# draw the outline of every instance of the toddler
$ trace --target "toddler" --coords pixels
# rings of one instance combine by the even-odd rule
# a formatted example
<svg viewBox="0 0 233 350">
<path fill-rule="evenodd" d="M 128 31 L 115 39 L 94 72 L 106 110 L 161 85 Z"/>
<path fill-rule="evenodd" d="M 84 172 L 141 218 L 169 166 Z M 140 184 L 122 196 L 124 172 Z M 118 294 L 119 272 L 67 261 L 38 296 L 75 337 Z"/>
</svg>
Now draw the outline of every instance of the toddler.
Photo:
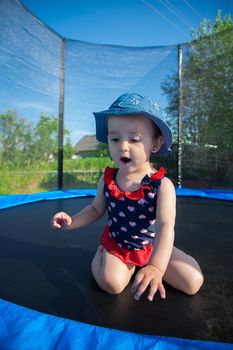
<svg viewBox="0 0 233 350">
<path fill-rule="evenodd" d="M 108 213 L 108 220 L 101 237 L 101 242 L 92 262 L 92 273 L 100 288 L 109 293 L 114 294 L 120 294 L 128 284 L 135 271 L 135 266 L 141 267 L 134 279 L 131 289 L 135 299 L 139 300 L 142 294 L 148 289 L 148 299 L 152 301 L 157 290 L 162 299 L 166 297 L 163 281 L 186 294 L 193 295 L 199 290 L 203 282 L 203 275 L 196 260 L 174 246 L 174 230 L 176 211 L 176 198 L 174 186 L 166 176 L 165 168 L 155 169 L 150 162 L 151 152 L 159 156 L 164 156 L 169 153 L 172 142 L 172 132 L 163 120 L 159 104 L 150 97 L 144 97 L 135 93 L 127 93 L 122 95 L 105 111 L 94 113 L 96 124 L 96 137 L 98 141 L 108 144 L 111 157 L 116 164 L 116 168 L 106 168 L 98 183 L 96 196 L 91 204 L 75 215 L 71 216 L 63 212 L 56 213 L 50 221 L 53 228 L 69 230 L 76 229 L 95 222 L 104 215 L 106 209 Z"/>
</svg>

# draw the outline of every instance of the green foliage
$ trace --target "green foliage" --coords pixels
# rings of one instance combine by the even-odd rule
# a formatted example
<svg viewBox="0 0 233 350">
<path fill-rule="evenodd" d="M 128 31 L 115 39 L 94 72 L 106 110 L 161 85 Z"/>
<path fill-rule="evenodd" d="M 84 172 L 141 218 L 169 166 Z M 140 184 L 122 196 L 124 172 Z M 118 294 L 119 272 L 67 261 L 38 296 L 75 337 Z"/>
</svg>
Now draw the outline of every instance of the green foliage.
<svg viewBox="0 0 233 350">
<path fill-rule="evenodd" d="M 48 159 L 49 155 L 51 154 L 56 155 L 57 153 L 57 148 L 58 126 L 58 121 L 57 117 L 51 117 L 43 115 L 41 115 L 39 121 L 35 127 L 34 134 L 35 135 L 33 149 L 34 147 L 34 153 L 35 159 Z"/>
<path fill-rule="evenodd" d="M 232 171 L 233 147 L 233 140 L 232 136 L 233 124 L 233 44 L 233 22 L 230 16 L 221 17 L 221 11 L 218 11 L 215 24 L 205 18 L 201 23 L 200 28 L 193 32 L 193 40 L 189 45 L 183 46 L 182 81 L 182 106 L 183 142 L 202 149 L 203 164 L 208 170 L 209 159 L 209 154 L 208 149 L 213 147 L 215 156 L 219 160 L 215 164 L 215 170 L 216 174 L 221 172 L 219 168 L 223 166 L 228 169 L 230 165 Z M 175 131 L 176 127 L 178 112 L 178 80 L 177 73 L 172 72 L 162 84 L 162 88 L 169 101 L 167 111 L 171 118 L 171 124 Z M 187 154 L 187 158 L 184 153 L 184 160 L 189 160 Z"/>
<path fill-rule="evenodd" d="M 97 148 L 98 153 L 100 157 L 110 157 L 110 154 L 108 145 L 103 143 L 98 143 Z"/>
<path fill-rule="evenodd" d="M 58 122 L 57 118 L 41 115 L 39 120 L 34 128 L 23 118 L 13 111 L 0 114 L 0 159 L 1 163 L 0 172 L 0 194 L 17 193 L 28 193 L 56 189 L 57 187 L 57 152 Z M 109 157 L 102 155 L 108 152 L 101 152 L 99 157 L 71 159 L 73 153 L 73 149 L 68 131 L 65 128 L 64 163 L 64 187 L 68 188 L 95 187 L 102 171 L 106 166 L 114 164 Z M 52 159 L 49 158 L 52 154 Z"/>
<path fill-rule="evenodd" d="M 68 160 L 68 159 L 64 161 L 64 171 L 69 170 L 74 170 L 72 171 L 79 170 L 89 170 L 89 171 L 93 170 L 97 170 L 102 171 L 107 165 L 109 166 L 113 166 L 113 161 L 108 157 L 100 157 L 102 158 L 96 157 L 88 157 L 84 158 L 80 158 L 73 160 Z"/>
<path fill-rule="evenodd" d="M 51 154 L 55 160 L 57 156 L 58 122 L 58 118 L 54 116 L 41 115 L 39 120 L 35 127 L 28 123 L 26 119 L 19 117 L 15 111 L 8 111 L 5 113 L 0 114 L 0 154 L 1 168 L 6 169 L 15 169 L 27 166 L 32 166 L 36 162 L 48 161 Z M 64 156 L 70 158 L 73 152 L 70 139 L 68 137 L 65 139 L 64 152 Z M 69 135 L 69 131 L 65 128 L 64 135 Z"/>
<path fill-rule="evenodd" d="M 217 22 L 213 23 L 208 19 L 204 18 L 201 22 L 199 28 L 193 30 L 191 34 L 192 34 L 192 39 L 194 40 L 198 40 L 202 38 L 203 38 L 224 32 L 228 30 L 232 30 L 233 28 L 233 22 L 230 15 L 225 15 L 223 19 L 220 8 L 217 12 L 216 21 Z"/>
<path fill-rule="evenodd" d="M 69 137 L 67 137 L 64 145 L 64 158 L 66 159 L 70 159 L 72 157 L 73 153 L 73 148 L 71 140 Z"/>
<path fill-rule="evenodd" d="M 32 138 L 31 125 L 27 121 L 22 118 L 19 118 L 16 112 L 12 111 L 8 111 L 4 114 L 0 114 L 0 158 L 1 164 L 5 163 L 5 166 L 10 163 L 19 164 L 25 164 L 30 161 L 31 155 L 31 150 L 33 142 Z"/>
<path fill-rule="evenodd" d="M 200 144 L 208 144 L 217 146 L 218 150 L 222 150 L 225 153 L 231 151 L 233 144 L 232 136 L 233 120 L 232 116 L 233 112 L 233 107 L 232 103 L 233 95 L 233 73 L 232 69 L 233 63 L 233 22 L 228 17 L 222 21 L 221 16 L 221 12 L 218 12 L 215 24 L 208 24 L 209 31 L 202 40 L 203 29 L 204 25 L 202 24 L 200 30 L 200 39 L 194 42 L 187 54 L 187 60 L 184 66 L 184 106 L 186 106 L 189 123 L 187 126 L 194 141 Z M 192 125 L 189 124 L 192 119 Z"/>
<path fill-rule="evenodd" d="M 19 164 L 14 168 L 12 164 L 1 168 L 0 171 L 0 195 L 14 193 L 32 193 L 50 190 L 55 190 L 57 187 L 57 162 L 39 161 L 23 167 Z M 94 158 L 64 159 L 64 172 L 63 176 L 64 188 L 86 188 L 95 187 L 101 174 L 106 166 L 114 166 L 113 162 L 107 157 L 99 158 Z"/>
</svg>

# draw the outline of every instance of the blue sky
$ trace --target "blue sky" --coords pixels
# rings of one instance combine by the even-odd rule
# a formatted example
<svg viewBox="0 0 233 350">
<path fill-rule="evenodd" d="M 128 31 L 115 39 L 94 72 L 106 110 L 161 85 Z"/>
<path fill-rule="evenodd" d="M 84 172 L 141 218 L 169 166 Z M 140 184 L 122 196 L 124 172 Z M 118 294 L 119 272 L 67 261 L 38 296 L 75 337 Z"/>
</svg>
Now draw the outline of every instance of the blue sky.
<svg viewBox="0 0 233 350">
<path fill-rule="evenodd" d="M 58 33 L 68 38 L 98 43 L 133 46 L 142 46 L 167 45 L 181 43 L 189 41 L 191 29 L 199 26 L 201 19 L 206 18 L 210 19 L 214 21 L 218 9 L 221 9 L 223 14 L 233 14 L 233 0 L 59 0 L 55 2 L 52 0 L 22 0 L 22 3 L 44 22 Z"/>
</svg>

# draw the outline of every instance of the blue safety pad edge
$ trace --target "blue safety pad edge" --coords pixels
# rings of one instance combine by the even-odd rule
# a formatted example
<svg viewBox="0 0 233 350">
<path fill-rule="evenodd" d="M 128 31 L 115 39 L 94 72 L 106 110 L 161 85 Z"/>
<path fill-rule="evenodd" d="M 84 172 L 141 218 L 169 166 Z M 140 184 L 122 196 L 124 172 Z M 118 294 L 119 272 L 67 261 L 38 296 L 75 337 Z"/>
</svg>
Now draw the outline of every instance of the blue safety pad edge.
<svg viewBox="0 0 233 350">
<path fill-rule="evenodd" d="M 211 189 L 197 189 L 181 188 L 176 188 L 176 192 L 177 196 L 198 197 L 205 198 L 222 200 L 233 201 L 233 190 Z"/>
<path fill-rule="evenodd" d="M 4 195 L 0 196 L 0 209 L 2 209 L 10 207 L 24 204 L 31 203 L 39 201 L 48 200 L 64 199 L 71 198 L 84 197 L 95 196 L 96 194 L 96 189 L 81 189 L 79 190 L 60 190 L 44 192 L 37 193 L 31 194 L 16 194 Z"/>
<path fill-rule="evenodd" d="M 147 349 L 154 350 L 192 350 L 196 349 L 227 350 L 233 349 L 233 344 L 199 340 L 194 340 L 156 336 L 152 336 L 105 328 L 66 319 L 34 311 L 0 299 L 0 349 L 9 350 L 15 349 L 20 350 L 62 350 L 66 349 L 73 350 L 92 350 L 101 349 L 122 350 L 126 349 L 143 350 Z"/>
<path fill-rule="evenodd" d="M 78 190 L 72 189 L 70 190 L 59 190 L 55 191 L 43 192 L 31 194 L 16 194 L 4 195 L 0 196 L 0 209 L 6 208 L 23 204 L 46 200 L 52 200 L 66 198 L 87 197 L 96 195 L 96 189 L 82 189 Z M 233 201 L 233 191 L 229 190 L 198 190 L 194 189 L 182 188 L 181 189 L 177 188 L 176 191 L 177 196 L 186 196 L 206 198 Z"/>
</svg>

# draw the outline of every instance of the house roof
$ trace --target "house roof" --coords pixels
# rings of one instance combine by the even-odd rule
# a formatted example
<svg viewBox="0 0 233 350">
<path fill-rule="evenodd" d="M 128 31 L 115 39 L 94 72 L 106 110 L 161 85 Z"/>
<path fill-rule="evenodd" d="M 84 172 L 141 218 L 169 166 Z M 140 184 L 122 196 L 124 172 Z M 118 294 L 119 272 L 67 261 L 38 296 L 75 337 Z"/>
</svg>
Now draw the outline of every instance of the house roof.
<svg viewBox="0 0 233 350">
<path fill-rule="evenodd" d="M 74 147 L 75 152 L 93 151 L 96 151 L 98 143 L 98 142 L 95 135 L 85 135 L 78 141 Z"/>
</svg>

